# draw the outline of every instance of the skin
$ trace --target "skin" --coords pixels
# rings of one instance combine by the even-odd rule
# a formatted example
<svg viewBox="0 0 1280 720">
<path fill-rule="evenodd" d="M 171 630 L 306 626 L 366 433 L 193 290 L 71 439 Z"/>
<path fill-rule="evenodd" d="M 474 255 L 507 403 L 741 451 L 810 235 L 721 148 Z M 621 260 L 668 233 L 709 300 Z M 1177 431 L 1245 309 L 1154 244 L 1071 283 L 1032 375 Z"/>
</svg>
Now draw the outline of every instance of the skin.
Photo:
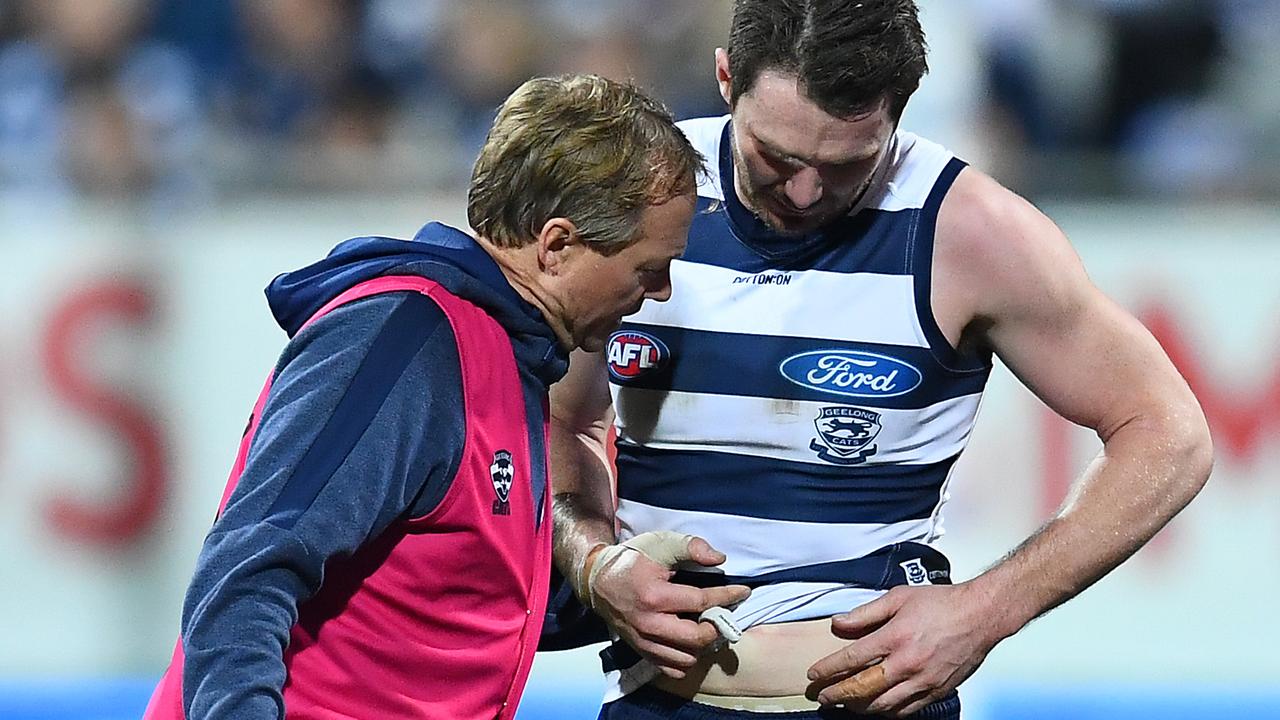
<svg viewBox="0 0 1280 720">
<path fill-rule="evenodd" d="M 1134 553 L 1194 497 L 1207 480 L 1212 464 L 1212 447 L 1203 413 L 1183 379 L 1145 327 L 1094 287 L 1063 233 L 1032 205 L 972 168 L 962 171 L 941 206 L 935 240 L 931 302 L 939 325 L 950 344 L 964 352 L 992 351 L 1040 400 L 1067 419 L 1097 432 L 1104 449 L 1079 478 L 1058 514 L 1005 558 L 975 578 L 952 586 L 897 587 L 878 599 L 831 619 L 830 633 L 851 642 L 835 652 L 812 659 L 806 687 L 796 687 L 825 705 L 842 704 L 856 711 L 903 717 L 946 695 L 974 672 L 994 646 L 1034 619 L 1078 594 Z M 766 70 L 747 94 L 732 103 L 738 197 L 765 221 L 788 234 L 817 227 L 853 207 L 872 177 L 876 164 L 859 165 L 861 158 L 884 156 L 894 124 L 883 101 L 865 116 L 833 118 L 806 98 L 797 79 Z M 557 560 L 563 569 L 577 567 L 588 543 L 612 539 L 612 497 L 604 464 L 603 433 L 611 419 L 605 368 L 599 359 L 577 360 L 569 378 L 552 392 L 552 412 L 563 431 L 553 445 L 553 470 L 566 484 L 557 484 Z M 626 604 L 627 599 L 656 597 L 673 591 L 652 572 L 609 576 L 606 599 L 623 620 L 660 625 Z M 653 632 L 639 651 L 661 663 L 672 678 L 689 669 L 699 636 Z M 717 77 L 729 101 L 727 56 L 717 50 Z M 829 171 L 851 160 L 847 173 Z"/>
<path fill-rule="evenodd" d="M 551 388 L 551 460 L 553 471 L 554 559 L 565 578 L 579 578 L 590 574 L 594 548 L 615 542 L 612 482 L 606 450 L 608 428 L 613 418 L 602 353 L 574 352 L 567 377 Z M 750 590 L 740 585 L 701 589 L 669 582 L 673 570 L 638 553 L 626 553 L 598 572 L 589 601 L 579 588 L 579 593 L 625 641 L 651 661 L 669 678 L 683 678 L 700 654 L 718 638 L 713 625 L 677 616 L 700 613 L 708 607 L 730 605 L 746 599 Z M 710 568 L 724 562 L 725 557 L 702 538 L 692 538 L 681 558 Z"/>
<path fill-rule="evenodd" d="M 734 109 L 733 144 L 735 187 L 740 200 L 774 229 L 785 235 L 800 235 L 812 231 L 848 213 L 870 184 L 873 173 L 889 151 L 895 126 L 883 99 L 868 111 L 846 119 L 833 118 L 806 101 L 795 78 L 768 69 L 758 76 L 754 90 L 739 99 Z M 717 72 L 722 94 L 729 102 L 728 61 L 722 50 L 717 56 Z"/>
<path fill-rule="evenodd" d="M 558 217 L 547 220 L 534 242 L 518 248 L 500 247 L 481 239 L 515 289 L 542 313 L 565 348 L 601 351 L 609 335 L 617 329 L 623 317 L 637 311 L 645 299 L 663 302 L 671 296 L 670 261 L 683 254 L 696 203 L 696 196 L 691 192 L 642 209 L 634 242 L 615 254 L 604 256 L 583 240 L 571 219 Z"/>
</svg>

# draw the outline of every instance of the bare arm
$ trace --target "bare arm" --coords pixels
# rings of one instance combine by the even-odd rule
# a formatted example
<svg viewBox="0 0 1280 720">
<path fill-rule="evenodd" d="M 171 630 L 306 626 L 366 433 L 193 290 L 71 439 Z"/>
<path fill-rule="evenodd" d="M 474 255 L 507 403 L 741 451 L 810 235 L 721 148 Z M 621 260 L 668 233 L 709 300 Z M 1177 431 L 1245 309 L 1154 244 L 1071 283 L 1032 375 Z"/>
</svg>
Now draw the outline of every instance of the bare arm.
<svg viewBox="0 0 1280 720">
<path fill-rule="evenodd" d="M 679 616 L 697 615 L 711 606 L 730 605 L 746 598 L 750 591 L 742 585 L 703 589 L 670 583 L 675 563 L 686 559 L 708 567 L 722 563 L 726 558 L 701 538 L 689 537 L 668 555 L 675 560 L 655 562 L 644 551 L 604 553 L 605 547 L 616 543 L 614 514 L 615 503 L 606 447 L 612 412 L 604 360 L 600 354 L 578 351 L 572 356 L 568 375 L 551 390 L 552 438 L 551 443 L 554 502 L 555 563 L 585 605 L 594 609 L 624 640 L 667 675 L 679 678 L 695 663 L 698 655 L 718 639 L 714 626 Z"/>
<path fill-rule="evenodd" d="M 1010 555 L 973 581 L 1005 608 L 1001 631 L 1011 635 L 1036 617 L 1075 596 L 1137 551 L 1198 493 L 1207 480 L 1212 464 L 1212 447 L 1205 418 L 1189 387 L 1147 329 L 1092 285 L 1062 233 L 1038 211 L 982 176 L 976 176 L 967 193 L 992 197 L 994 219 L 1018 235 L 1010 243 L 1022 270 L 1010 266 L 998 284 L 1007 291 L 994 295 L 982 312 L 992 319 L 988 336 L 997 355 L 1043 402 L 1066 419 L 1097 431 L 1104 449 L 1079 478 L 1058 514 Z"/>
<path fill-rule="evenodd" d="M 554 559 L 562 574 L 573 582 L 575 589 L 581 587 L 581 575 L 590 550 L 600 543 L 610 544 L 615 541 L 613 484 L 606 449 L 608 429 L 613 417 L 603 357 L 599 353 L 576 351 L 572 356 L 569 374 L 551 389 L 551 451 L 554 524 Z"/>
<path fill-rule="evenodd" d="M 1061 231 L 1036 209 L 981 174 L 966 169 L 948 196 L 939 219 L 935 273 L 951 305 L 941 311 L 966 313 L 969 327 L 982 329 L 980 337 L 1039 398 L 1066 419 L 1097 431 L 1104 450 L 1080 477 L 1059 513 L 1010 554 L 973 580 L 952 587 L 901 588 L 832 622 L 835 632 L 858 641 L 815 664 L 810 675 L 821 683 L 871 668 L 821 692 L 824 702 L 855 702 L 871 711 L 907 715 L 952 689 L 973 672 L 993 646 L 1044 613 L 1075 596 L 1133 554 L 1193 498 L 1207 480 L 1213 459 L 1207 427 L 1198 403 L 1161 348 L 1141 324 L 1093 286 Z"/>
</svg>

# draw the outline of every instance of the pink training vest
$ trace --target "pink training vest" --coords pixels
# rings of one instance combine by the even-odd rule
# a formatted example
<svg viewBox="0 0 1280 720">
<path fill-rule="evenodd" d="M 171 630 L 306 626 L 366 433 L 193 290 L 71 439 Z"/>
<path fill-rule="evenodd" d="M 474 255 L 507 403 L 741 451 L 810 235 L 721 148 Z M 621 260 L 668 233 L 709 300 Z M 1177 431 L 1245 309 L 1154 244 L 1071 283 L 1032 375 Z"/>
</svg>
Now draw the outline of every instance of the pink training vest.
<svg viewBox="0 0 1280 720">
<path fill-rule="evenodd" d="M 532 665 L 547 601 L 551 548 L 550 482 L 545 482 L 539 519 L 532 493 L 529 428 L 519 374 L 507 332 L 480 308 L 447 292 L 440 284 L 419 276 L 390 276 L 359 283 L 325 305 L 308 324 L 340 305 L 373 294 L 410 289 L 425 294 L 440 306 L 454 331 L 460 360 L 467 427 L 462 463 L 445 497 L 428 516 L 396 523 L 350 558 L 331 560 L 325 570 L 325 583 L 314 597 L 302 603 L 284 655 L 287 677 L 283 692 L 287 718 L 415 718 L 439 720 L 512 719 Z M 178 720 L 184 717 L 182 695 L 183 653 L 180 639 L 170 666 L 151 698 L 143 720 Z M 250 426 L 243 439 L 220 505 L 224 507 L 241 474 L 274 378 L 270 376 L 256 403 Z M 496 492 L 508 461 L 513 472 L 505 505 Z"/>
</svg>

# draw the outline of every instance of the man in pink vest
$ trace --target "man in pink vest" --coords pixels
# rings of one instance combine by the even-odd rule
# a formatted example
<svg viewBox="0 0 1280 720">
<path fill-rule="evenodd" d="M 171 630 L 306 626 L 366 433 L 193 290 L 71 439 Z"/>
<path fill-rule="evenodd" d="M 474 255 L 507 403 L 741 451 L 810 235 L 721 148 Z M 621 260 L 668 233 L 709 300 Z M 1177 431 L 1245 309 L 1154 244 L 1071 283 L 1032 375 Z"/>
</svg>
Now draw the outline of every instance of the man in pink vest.
<svg viewBox="0 0 1280 720">
<path fill-rule="evenodd" d="M 570 349 L 600 350 L 611 332 L 647 298 L 664 301 L 670 294 L 669 263 L 682 253 L 694 209 L 694 183 L 701 161 L 662 107 L 633 88 L 594 76 L 531 80 L 516 90 L 501 108 L 475 166 L 468 195 L 470 233 L 430 222 L 410 241 L 378 237 L 348 239 L 317 264 L 275 278 L 266 292 L 273 314 L 291 338 L 254 407 L 217 518 L 204 542 L 183 608 L 180 641 L 145 718 L 432 718 L 458 720 L 513 717 L 536 648 L 545 610 L 551 545 L 546 389 L 565 373 Z"/>
</svg>

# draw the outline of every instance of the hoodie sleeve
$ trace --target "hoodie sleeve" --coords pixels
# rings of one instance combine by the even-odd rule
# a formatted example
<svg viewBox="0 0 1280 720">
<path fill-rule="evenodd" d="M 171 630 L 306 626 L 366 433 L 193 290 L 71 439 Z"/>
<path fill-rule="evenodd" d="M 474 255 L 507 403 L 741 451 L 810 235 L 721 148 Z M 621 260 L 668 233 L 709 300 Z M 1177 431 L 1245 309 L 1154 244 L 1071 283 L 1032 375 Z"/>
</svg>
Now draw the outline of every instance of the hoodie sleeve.
<svg viewBox="0 0 1280 720">
<path fill-rule="evenodd" d="M 350 555 L 398 518 L 427 514 L 444 496 L 460 462 L 465 432 L 460 366 L 452 330 L 439 307 L 422 294 L 398 292 L 362 299 L 334 310 L 297 335 L 284 351 L 238 484 L 206 538 L 184 603 L 182 623 L 184 705 L 188 718 L 283 718 L 284 652 L 301 603 L 318 591 L 327 559 Z"/>
</svg>

